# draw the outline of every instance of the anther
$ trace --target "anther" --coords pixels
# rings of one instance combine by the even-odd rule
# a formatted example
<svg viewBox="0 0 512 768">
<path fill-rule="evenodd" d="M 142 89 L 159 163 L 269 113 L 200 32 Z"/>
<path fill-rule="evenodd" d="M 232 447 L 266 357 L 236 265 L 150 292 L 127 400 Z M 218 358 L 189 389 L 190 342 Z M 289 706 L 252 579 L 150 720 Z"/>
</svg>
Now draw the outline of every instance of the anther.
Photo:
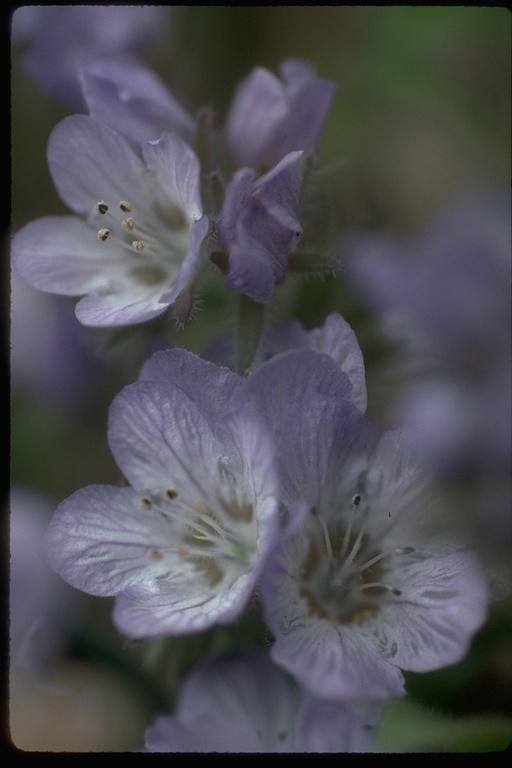
<svg viewBox="0 0 512 768">
<path fill-rule="evenodd" d="M 142 251 L 145 247 L 144 242 L 140 240 L 136 240 L 132 241 L 132 247 L 137 251 Z"/>
<path fill-rule="evenodd" d="M 122 221 L 122 227 L 126 230 L 130 231 L 134 229 L 135 227 L 135 220 L 131 217 L 129 217 Z"/>
<path fill-rule="evenodd" d="M 110 232 L 108 228 L 103 228 L 99 230 L 97 234 L 98 238 L 102 241 L 106 241 L 109 236 Z"/>
<path fill-rule="evenodd" d="M 153 550 L 150 550 L 149 554 L 152 559 L 159 560 L 163 558 L 163 554 L 161 551 L 156 549 L 151 549 Z"/>
<path fill-rule="evenodd" d="M 146 511 L 152 508 L 152 504 L 151 500 L 147 497 L 141 497 L 139 500 L 140 507 L 144 510 Z"/>
<path fill-rule="evenodd" d="M 208 513 L 208 508 L 205 503 L 202 499 L 198 499 L 193 503 L 193 508 L 201 515 L 207 515 Z"/>
<path fill-rule="evenodd" d="M 132 210 L 132 206 L 130 202 L 125 200 L 121 200 L 119 204 L 119 208 L 124 212 L 129 212 Z"/>
<path fill-rule="evenodd" d="M 320 525 L 322 532 L 325 546 L 327 554 L 329 560 L 333 560 L 333 553 L 329 533 L 327 526 L 325 522 L 321 516 L 317 507 L 313 506 L 310 510 L 312 515 L 317 519 Z"/>
<path fill-rule="evenodd" d="M 96 204 L 95 209 L 99 214 L 104 215 L 108 210 L 108 206 L 105 202 L 105 201 L 101 200 Z"/>
<path fill-rule="evenodd" d="M 352 502 L 354 506 L 358 506 L 361 500 L 361 498 L 360 494 L 356 493 L 357 494 L 354 494 L 352 498 Z"/>
<path fill-rule="evenodd" d="M 165 494 L 167 498 L 171 500 L 176 498 L 178 494 L 177 490 L 174 487 L 170 486 L 165 489 Z"/>
</svg>

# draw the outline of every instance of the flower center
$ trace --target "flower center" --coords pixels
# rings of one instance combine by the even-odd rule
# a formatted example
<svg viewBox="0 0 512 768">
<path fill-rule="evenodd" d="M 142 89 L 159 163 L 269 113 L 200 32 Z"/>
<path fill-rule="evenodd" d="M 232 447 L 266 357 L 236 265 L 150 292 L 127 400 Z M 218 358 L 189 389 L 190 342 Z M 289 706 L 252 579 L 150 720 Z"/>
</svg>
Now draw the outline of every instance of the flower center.
<svg viewBox="0 0 512 768">
<path fill-rule="evenodd" d="M 154 204 L 150 218 L 145 211 L 137 211 L 129 200 L 120 200 L 116 207 L 103 200 L 99 200 L 94 207 L 94 223 L 100 225 L 97 231 L 97 237 L 111 253 L 113 246 L 118 253 L 123 252 L 130 260 L 130 274 L 133 279 L 143 284 L 152 285 L 168 278 L 170 268 L 180 263 L 187 252 L 189 245 L 189 232 L 187 222 L 181 210 L 173 205 Z"/>
<path fill-rule="evenodd" d="M 310 614 L 346 624 L 362 624 L 376 613 L 383 600 L 400 597 L 401 593 L 397 587 L 387 581 L 386 575 L 391 569 L 392 561 L 396 556 L 407 555 L 415 551 L 412 547 L 381 551 L 372 543 L 365 529 L 364 521 L 357 521 L 357 512 L 361 499 L 359 493 L 352 497 L 352 507 L 347 522 L 328 525 L 314 506 L 311 510 L 312 519 L 309 524 L 306 551 L 299 568 L 299 591 L 306 603 Z"/>
<path fill-rule="evenodd" d="M 148 553 L 152 559 L 163 559 L 168 553 L 181 558 L 206 577 L 210 586 L 214 586 L 223 579 L 228 570 L 245 568 L 250 561 L 255 549 L 256 536 L 251 534 L 254 530 L 253 510 L 251 504 L 242 504 L 235 500 L 217 499 L 214 505 L 208 506 L 201 497 L 191 503 L 181 500 L 177 490 L 169 485 L 161 494 L 144 496 L 139 499 L 139 504 L 142 510 L 155 512 L 161 515 L 169 522 L 173 539 L 177 544 L 150 549 Z"/>
</svg>

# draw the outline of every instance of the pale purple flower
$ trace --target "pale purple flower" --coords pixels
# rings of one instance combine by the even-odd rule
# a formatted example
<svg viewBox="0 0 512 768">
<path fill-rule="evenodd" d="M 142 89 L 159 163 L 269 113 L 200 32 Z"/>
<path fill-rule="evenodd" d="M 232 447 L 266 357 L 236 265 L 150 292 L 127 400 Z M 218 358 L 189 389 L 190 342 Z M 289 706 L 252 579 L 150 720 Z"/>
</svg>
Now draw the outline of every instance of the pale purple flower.
<svg viewBox="0 0 512 768">
<path fill-rule="evenodd" d="M 276 639 L 271 651 L 272 658 L 315 695 L 333 700 L 384 699 L 404 694 L 403 670 L 425 672 L 453 664 L 465 657 L 473 635 L 486 619 L 487 587 L 476 555 L 462 548 L 468 543 L 448 531 L 443 509 L 404 431 L 386 432 L 378 439 L 366 424 L 363 414 L 346 397 L 347 378 L 331 358 L 308 350 L 278 355 L 246 381 L 243 392 L 272 431 L 280 472 L 282 501 L 289 510 L 302 501 L 304 515 L 299 525 L 296 519 L 263 573 L 262 596 L 266 620 Z"/>
<path fill-rule="evenodd" d="M 395 420 L 415 425 L 426 456 L 439 469 L 473 465 L 477 461 L 510 461 L 511 451 L 510 421 L 512 416 L 510 395 L 512 380 L 510 197 L 505 201 L 489 194 L 488 199 L 469 197 L 451 205 L 429 225 L 421 236 L 407 242 L 382 235 L 366 236 L 353 246 L 347 271 L 365 301 L 384 327 L 391 321 L 406 325 L 413 337 L 411 351 L 423 364 L 424 375 L 402 387 L 391 407 Z"/>
<path fill-rule="evenodd" d="M 334 98 L 336 83 L 316 76 L 313 68 L 308 62 L 290 58 L 282 63 L 280 69 L 281 80 L 265 68 L 256 67 L 245 80 L 241 82 L 235 95 L 226 122 L 226 141 L 237 167 L 250 167 L 256 169 L 270 169 L 292 151 L 315 151 Z"/>
<path fill-rule="evenodd" d="M 374 722 L 379 714 L 375 707 L 365 706 L 364 717 L 345 704 L 319 700 L 312 697 L 299 687 L 293 679 L 276 666 L 262 653 L 233 653 L 203 660 L 183 682 L 175 714 L 171 716 L 158 716 L 146 732 L 146 752 L 266 752 L 270 753 L 281 752 L 376 752 Z"/>
<path fill-rule="evenodd" d="M 269 172 L 257 179 L 255 170 L 247 168 L 237 171 L 228 185 L 218 227 L 218 235 L 228 253 L 227 285 L 258 302 L 265 303 L 270 300 L 275 285 L 283 282 L 286 276 L 289 256 L 294 250 L 302 234 L 302 228 L 298 220 L 301 179 L 301 164 L 302 152 L 290 152 Z"/>
<path fill-rule="evenodd" d="M 114 620 L 118 628 L 130 637 L 146 637 L 192 633 L 235 620 L 244 610 L 276 539 L 279 518 L 277 478 L 273 448 L 257 416 L 240 407 L 226 412 L 232 394 L 243 380 L 226 369 L 219 368 L 182 349 L 156 354 L 145 368 L 141 380 L 125 388 L 115 399 L 110 409 L 108 438 L 112 452 L 130 485 L 125 487 L 99 485 L 83 488 L 59 505 L 46 535 L 46 549 L 51 566 L 70 584 L 93 595 L 115 596 Z M 175 370 L 175 380 L 168 380 L 168 370 Z"/>
<path fill-rule="evenodd" d="M 191 148 L 177 134 L 163 133 L 159 140 L 144 142 L 141 159 L 119 134 L 91 117 L 76 115 L 64 119 L 53 131 L 49 141 L 48 160 L 54 183 L 62 199 L 76 215 L 43 218 L 30 223 L 14 236 L 12 244 L 13 266 L 32 287 L 53 293 L 84 297 L 77 303 L 76 316 L 85 326 L 115 326 L 139 323 L 160 315 L 170 307 L 195 276 L 199 268 L 199 248 L 208 228 L 208 219 L 203 215 L 200 196 L 199 163 Z"/>
<path fill-rule="evenodd" d="M 111 56 L 119 59 L 126 55 L 142 55 L 163 41 L 170 28 L 171 8 L 163 6 L 111 6 L 78 5 L 74 6 L 24 6 L 15 10 L 13 16 L 13 42 L 24 41 L 28 46 L 23 61 L 26 71 L 35 82 L 52 96 L 76 109 L 82 109 L 84 104 L 78 77 L 79 70 L 92 62 L 99 56 Z"/>
</svg>

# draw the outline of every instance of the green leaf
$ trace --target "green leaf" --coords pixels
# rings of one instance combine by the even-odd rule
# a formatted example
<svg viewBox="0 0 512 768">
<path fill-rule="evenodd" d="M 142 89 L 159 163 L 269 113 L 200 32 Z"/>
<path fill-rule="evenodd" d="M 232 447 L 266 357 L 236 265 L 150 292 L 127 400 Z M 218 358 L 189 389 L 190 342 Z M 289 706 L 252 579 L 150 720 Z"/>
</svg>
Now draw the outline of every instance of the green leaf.
<svg viewBox="0 0 512 768">
<path fill-rule="evenodd" d="M 491 752 L 504 750 L 512 743 L 512 719 L 499 716 L 475 716 L 460 718 L 452 718 L 421 707 L 406 699 L 392 702 L 386 706 L 378 727 L 377 739 L 381 751 L 386 752 Z"/>
</svg>

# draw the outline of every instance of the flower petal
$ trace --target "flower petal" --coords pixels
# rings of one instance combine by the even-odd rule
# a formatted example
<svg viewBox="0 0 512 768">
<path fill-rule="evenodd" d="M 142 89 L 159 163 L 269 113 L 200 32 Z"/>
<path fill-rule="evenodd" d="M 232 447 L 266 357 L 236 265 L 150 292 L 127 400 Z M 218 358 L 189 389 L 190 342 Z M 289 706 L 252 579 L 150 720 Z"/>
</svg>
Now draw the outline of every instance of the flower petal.
<svg viewBox="0 0 512 768">
<path fill-rule="evenodd" d="M 111 205 L 117 205 L 120 200 L 144 200 L 144 166 L 141 160 L 121 136 L 100 122 L 86 115 L 73 115 L 62 120 L 53 130 L 48 144 L 48 162 L 55 185 L 62 199 L 75 213 L 86 215 L 92 212 L 96 203 L 102 199 Z"/>
</svg>

